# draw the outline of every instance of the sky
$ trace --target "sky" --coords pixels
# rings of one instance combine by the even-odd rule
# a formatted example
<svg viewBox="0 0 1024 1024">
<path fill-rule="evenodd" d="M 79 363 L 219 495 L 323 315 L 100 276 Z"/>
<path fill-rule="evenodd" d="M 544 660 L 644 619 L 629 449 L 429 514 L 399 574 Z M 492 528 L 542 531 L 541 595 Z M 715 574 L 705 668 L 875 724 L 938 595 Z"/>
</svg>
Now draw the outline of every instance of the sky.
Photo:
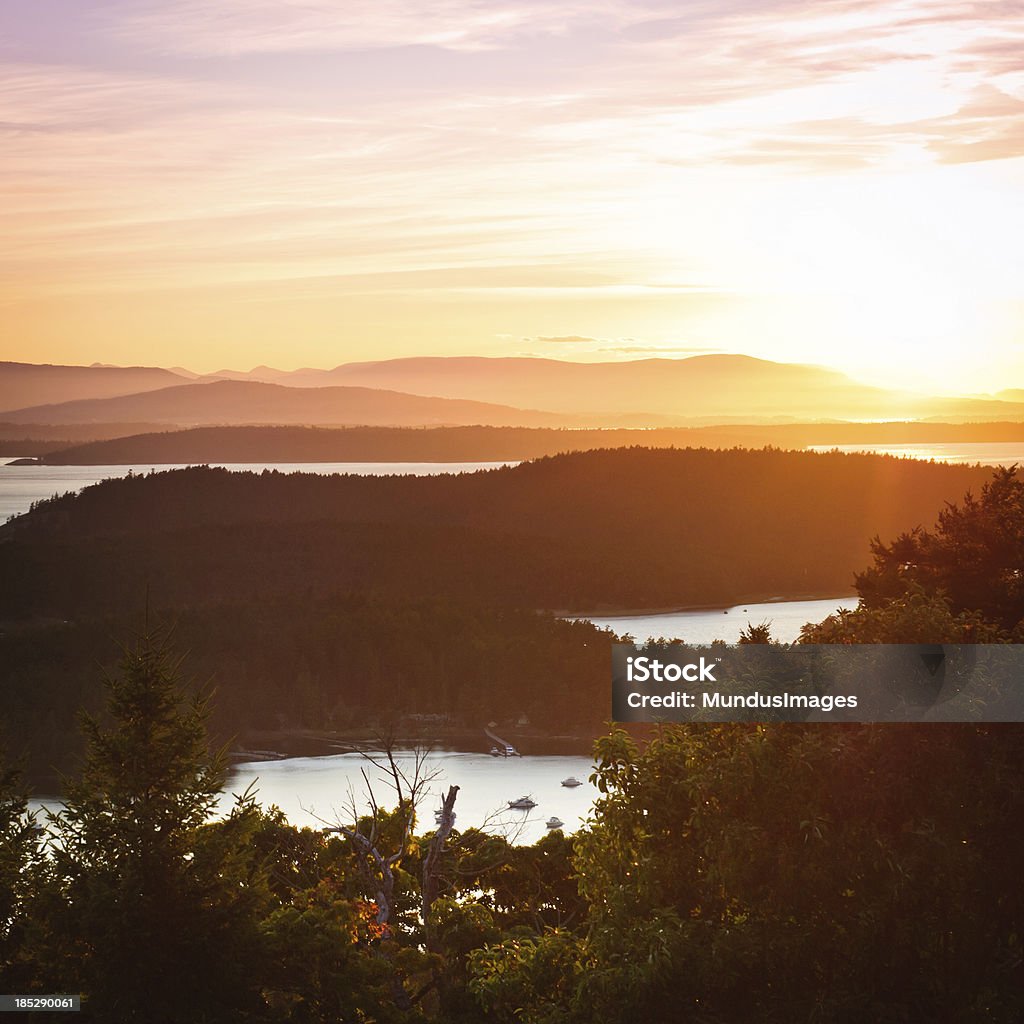
<svg viewBox="0 0 1024 1024">
<path fill-rule="evenodd" d="M 287 369 L 413 355 L 530 355 L 594 361 L 729 352 L 834 366 L 864 381 L 953 394 L 1024 385 L 1024 3 L 931 0 L 558 0 L 4 0 L 0 7 L 0 358 L 40 362 L 182 365 L 201 372 L 266 364 Z"/>
</svg>

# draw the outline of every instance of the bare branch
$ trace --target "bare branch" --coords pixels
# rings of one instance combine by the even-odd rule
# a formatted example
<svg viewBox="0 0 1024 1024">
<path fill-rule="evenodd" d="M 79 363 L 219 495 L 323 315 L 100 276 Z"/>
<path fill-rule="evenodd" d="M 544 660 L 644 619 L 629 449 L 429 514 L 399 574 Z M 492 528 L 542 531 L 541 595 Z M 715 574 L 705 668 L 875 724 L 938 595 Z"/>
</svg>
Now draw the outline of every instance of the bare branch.
<svg viewBox="0 0 1024 1024">
<path fill-rule="evenodd" d="M 450 787 L 442 803 L 439 826 L 430 843 L 424 860 L 422 872 L 422 893 L 421 912 L 426 932 L 427 949 L 433 949 L 436 944 L 429 918 L 431 907 L 439 892 L 439 870 L 442 856 L 446 849 L 446 842 L 453 828 L 455 819 L 454 806 L 459 789 L 458 785 Z"/>
</svg>

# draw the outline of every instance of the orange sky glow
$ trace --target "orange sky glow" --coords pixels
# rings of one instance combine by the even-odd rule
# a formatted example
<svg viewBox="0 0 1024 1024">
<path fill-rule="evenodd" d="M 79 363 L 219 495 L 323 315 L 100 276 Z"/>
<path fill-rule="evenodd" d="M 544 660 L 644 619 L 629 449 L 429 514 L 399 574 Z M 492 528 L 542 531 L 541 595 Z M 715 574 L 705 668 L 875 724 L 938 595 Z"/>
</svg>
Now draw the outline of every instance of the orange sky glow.
<svg viewBox="0 0 1024 1024">
<path fill-rule="evenodd" d="M 420 354 L 536 355 L 593 360 L 724 351 L 834 366 L 868 382 L 961 394 L 1024 385 L 1024 6 L 1005 2 L 731 0 L 686 5 L 656 0 L 439 0 L 431 5 L 404 0 L 6 0 L 0 9 L 0 358 L 40 362 L 146 363 L 208 371 L 263 363 L 288 368 Z"/>
</svg>

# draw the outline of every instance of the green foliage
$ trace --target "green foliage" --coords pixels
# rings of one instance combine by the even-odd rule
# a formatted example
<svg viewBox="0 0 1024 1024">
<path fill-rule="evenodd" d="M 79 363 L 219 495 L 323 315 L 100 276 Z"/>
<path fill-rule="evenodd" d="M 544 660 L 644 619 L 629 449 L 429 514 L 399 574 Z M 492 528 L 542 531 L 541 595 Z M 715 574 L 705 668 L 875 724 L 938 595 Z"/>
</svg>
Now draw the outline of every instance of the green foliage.
<svg viewBox="0 0 1024 1024">
<path fill-rule="evenodd" d="M 806 625 L 801 632 L 801 642 L 819 644 L 938 643 L 985 644 L 1018 642 L 1024 639 L 1024 484 L 1015 468 L 997 469 L 976 499 L 969 491 L 959 504 L 948 503 L 931 531 L 918 526 L 887 544 L 876 537 L 872 543 L 873 564 L 855 577 L 861 601 L 856 609 L 837 612 L 820 623 Z"/>
<path fill-rule="evenodd" d="M 24 916 L 39 858 L 39 840 L 35 816 L 29 813 L 20 771 L 6 762 L 4 752 L 0 748 L 0 992 L 14 992 L 22 972 Z"/>
<path fill-rule="evenodd" d="M 435 999 L 431 1003 L 432 1014 L 448 1024 L 477 1024 L 480 1020 L 480 1006 L 469 990 L 470 960 L 478 950 L 491 943 L 496 943 L 503 937 L 495 913 L 471 890 L 464 887 L 458 897 L 442 897 L 435 899 L 431 907 L 429 924 L 432 948 L 436 951 L 437 963 L 434 970 Z"/>
<path fill-rule="evenodd" d="M 954 616 L 970 611 L 1011 631 L 1024 619 L 1024 483 L 1015 467 L 996 470 L 991 480 L 984 484 L 977 499 L 969 491 L 959 504 L 949 504 L 939 514 L 934 530 L 914 529 L 886 545 L 876 537 L 872 545 L 874 564 L 857 577 L 857 587 L 866 608 L 875 609 L 915 592 L 915 587 L 928 594 L 945 594 Z"/>
<path fill-rule="evenodd" d="M 542 943 L 511 941 L 473 956 L 473 988 L 486 1007 L 523 1006 L 522 1019 L 541 1021 L 746 1021 L 899 1022 L 913 1020 L 1016 1021 L 1024 1008 L 1014 971 L 1020 957 L 1024 902 L 1017 887 L 1006 885 L 1024 851 L 1022 832 L 1006 825 L 1021 812 L 1024 783 L 1018 727 L 834 727 L 705 725 L 665 728 L 641 751 L 620 731 L 598 744 L 598 783 L 603 792 L 592 827 L 577 839 L 576 868 L 589 909 L 585 932 L 547 956 Z"/>
<path fill-rule="evenodd" d="M 223 759 L 208 752 L 205 733 L 206 705 L 180 695 L 172 662 L 157 635 L 145 635 L 125 654 L 120 673 L 108 680 L 108 723 L 87 716 L 84 721 L 89 748 L 80 779 L 68 783 L 65 809 L 50 821 L 54 836 L 48 868 L 35 908 L 48 929 L 38 936 L 39 984 L 84 992 L 94 1021 L 240 1021 L 258 1006 L 257 924 L 268 897 L 260 865 L 253 857 L 252 840 L 260 815 L 250 796 L 239 798 L 225 819 L 209 822 L 225 778 Z"/>
<path fill-rule="evenodd" d="M 741 631 L 738 641 L 739 644 L 772 644 L 770 628 L 770 622 L 765 621 L 756 625 L 748 623 L 747 628 Z"/>
<path fill-rule="evenodd" d="M 537 936 L 509 940 L 501 945 L 479 949 L 471 955 L 472 979 L 470 989 L 482 1005 L 499 1021 L 511 1024 L 565 1024 L 572 1019 L 569 1009 L 575 998 L 575 986 L 582 972 L 578 939 L 570 933 L 554 931 Z M 596 1011 L 591 1020 L 605 1020 Z"/>
<path fill-rule="evenodd" d="M 800 642 L 811 644 L 855 644 L 932 643 L 955 644 L 1010 643 L 1010 636 L 999 624 L 986 620 L 980 612 L 972 610 L 954 612 L 949 599 L 942 593 L 927 593 L 919 582 L 907 582 L 905 591 L 878 604 L 870 604 L 862 600 L 856 609 L 838 611 L 821 622 L 804 626 L 800 634 Z"/>
<path fill-rule="evenodd" d="M 382 958 L 371 955 L 372 944 L 380 940 L 373 924 L 373 905 L 339 895 L 335 885 L 326 880 L 310 888 L 298 890 L 263 921 L 262 930 L 267 946 L 269 969 L 260 980 L 268 1007 L 279 1020 L 302 1024 L 354 1020 L 386 1021 L 404 1019 L 394 1008 L 390 992 L 391 968 Z"/>
</svg>

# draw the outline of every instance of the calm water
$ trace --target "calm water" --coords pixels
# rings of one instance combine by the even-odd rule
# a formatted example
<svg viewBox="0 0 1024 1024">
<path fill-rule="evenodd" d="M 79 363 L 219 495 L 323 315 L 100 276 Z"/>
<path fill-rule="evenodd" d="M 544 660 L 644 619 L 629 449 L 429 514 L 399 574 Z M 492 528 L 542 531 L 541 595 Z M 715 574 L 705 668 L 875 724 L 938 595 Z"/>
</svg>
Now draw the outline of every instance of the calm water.
<svg viewBox="0 0 1024 1024">
<path fill-rule="evenodd" d="M 815 451 L 869 452 L 930 461 L 938 461 L 956 464 L 977 464 L 1008 467 L 1018 463 L 1024 465 L 1024 442 L 965 442 L 959 443 L 884 444 L 866 445 L 857 444 L 839 445 L 809 445 L 807 449 Z"/>
<path fill-rule="evenodd" d="M 840 608 L 856 608 L 857 597 L 842 596 L 823 600 L 785 601 L 740 605 L 729 608 L 644 615 L 610 616 L 588 616 L 589 620 L 601 628 L 610 628 L 620 635 L 628 633 L 640 642 L 652 637 L 677 638 L 693 644 L 709 643 L 717 639 L 732 643 L 738 641 L 740 633 L 750 624 L 756 625 L 766 621 L 770 623 L 772 638 L 782 642 L 795 642 L 804 623 L 820 621 Z"/>
<path fill-rule="evenodd" d="M 13 457 L 0 457 L 0 524 L 10 516 L 25 513 L 33 502 L 71 491 L 76 491 L 107 478 L 121 478 L 130 472 L 141 473 L 183 468 L 179 465 L 152 464 L 104 466 L 10 466 Z M 348 473 L 362 475 L 429 475 L 470 472 L 518 464 L 514 461 L 438 463 L 244 463 L 218 463 L 210 464 L 232 470 L 260 472 L 269 469 L 285 473 L 294 472 L 329 474 Z"/>
<path fill-rule="evenodd" d="M 554 814 L 564 822 L 563 832 L 576 831 L 587 817 L 598 790 L 588 782 L 593 768 L 590 758 L 577 756 L 528 756 L 506 759 L 479 753 L 435 752 L 428 756 L 427 771 L 438 771 L 420 808 L 419 832 L 434 829 L 434 813 L 449 785 L 460 786 L 455 808 L 457 828 L 481 827 L 517 843 L 533 843 L 548 831 L 545 822 Z M 238 764 L 232 771 L 221 807 L 227 809 L 233 795 L 255 783 L 258 801 L 264 806 L 278 805 L 293 825 L 315 827 L 352 820 L 345 810 L 353 792 L 361 814 L 367 810 L 365 786 L 359 769 L 366 769 L 379 804 L 394 807 L 393 793 L 381 779 L 380 772 L 360 754 L 349 753 L 334 756 L 291 758 L 286 760 Z M 538 806 L 528 812 L 509 810 L 506 802 L 530 794 Z M 30 801 L 33 809 L 59 810 L 60 802 L 50 797 Z M 403 770 L 412 771 L 412 755 L 403 751 L 395 759 Z M 574 789 L 561 787 L 561 781 L 572 774 L 584 784 Z"/>
<path fill-rule="evenodd" d="M 565 823 L 563 831 L 577 831 L 598 793 L 588 780 L 593 768 L 590 758 L 578 756 L 529 756 L 507 759 L 480 753 L 440 751 L 428 755 L 428 770 L 438 772 L 421 807 L 419 831 L 434 829 L 434 813 L 451 784 L 460 787 L 455 807 L 457 828 L 485 827 L 514 841 L 532 843 L 546 833 L 545 821 L 554 814 Z M 374 785 L 376 799 L 387 807 L 395 802 L 379 771 L 357 752 L 236 765 L 228 784 L 228 793 L 238 793 L 255 781 L 260 802 L 265 805 L 277 804 L 293 824 L 320 827 L 324 821 L 332 824 L 352 820 L 345 812 L 353 790 L 361 812 L 368 808 L 360 769 L 365 769 Z M 507 802 L 529 794 L 538 806 L 528 812 L 509 810 Z M 560 781 L 573 774 L 585 784 L 574 789 L 562 787 Z M 411 771 L 412 756 L 406 752 L 395 758 L 403 770 Z"/>
</svg>

